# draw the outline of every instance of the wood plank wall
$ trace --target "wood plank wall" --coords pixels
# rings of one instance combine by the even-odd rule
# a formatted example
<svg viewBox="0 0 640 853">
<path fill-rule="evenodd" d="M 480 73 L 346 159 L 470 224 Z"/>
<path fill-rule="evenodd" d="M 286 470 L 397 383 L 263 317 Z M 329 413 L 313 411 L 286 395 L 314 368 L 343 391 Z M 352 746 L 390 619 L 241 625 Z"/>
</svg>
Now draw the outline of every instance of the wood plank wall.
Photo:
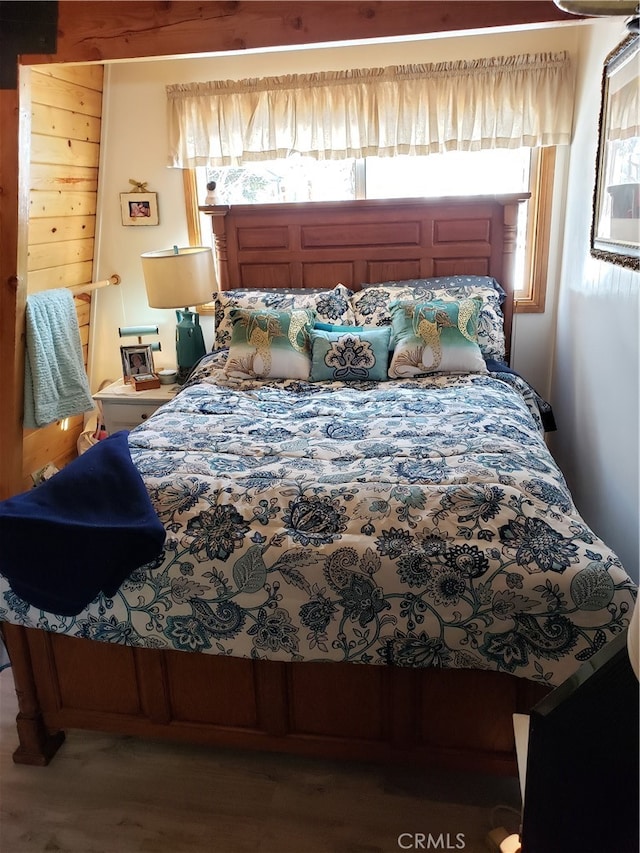
<svg viewBox="0 0 640 853">
<path fill-rule="evenodd" d="M 103 65 L 74 66 L 51 65 L 31 69 L 31 140 L 27 283 L 27 295 L 46 290 L 92 282 L 102 107 Z M 78 437 L 83 428 L 83 415 L 78 415 L 36 430 L 25 430 L 23 442 L 23 489 L 31 488 L 31 475 L 50 462 L 59 468 L 75 457 Z M 75 298 L 86 367 L 89 339 L 90 295 Z"/>
</svg>

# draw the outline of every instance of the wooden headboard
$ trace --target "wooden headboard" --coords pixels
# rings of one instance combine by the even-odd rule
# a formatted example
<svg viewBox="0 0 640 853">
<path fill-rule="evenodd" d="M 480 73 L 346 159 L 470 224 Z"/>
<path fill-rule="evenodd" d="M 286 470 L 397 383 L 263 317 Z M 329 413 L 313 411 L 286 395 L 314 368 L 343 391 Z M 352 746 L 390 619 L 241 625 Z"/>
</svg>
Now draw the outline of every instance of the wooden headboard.
<svg viewBox="0 0 640 853">
<path fill-rule="evenodd" d="M 332 287 L 339 282 L 356 291 L 365 283 L 463 274 L 493 276 L 508 293 L 504 306 L 506 347 L 509 358 L 513 309 L 513 268 L 518 207 L 528 194 L 463 198 L 366 200 L 258 205 L 202 206 L 199 210 L 211 216 L 220 288 L 305 288 Z"/>
</svg>

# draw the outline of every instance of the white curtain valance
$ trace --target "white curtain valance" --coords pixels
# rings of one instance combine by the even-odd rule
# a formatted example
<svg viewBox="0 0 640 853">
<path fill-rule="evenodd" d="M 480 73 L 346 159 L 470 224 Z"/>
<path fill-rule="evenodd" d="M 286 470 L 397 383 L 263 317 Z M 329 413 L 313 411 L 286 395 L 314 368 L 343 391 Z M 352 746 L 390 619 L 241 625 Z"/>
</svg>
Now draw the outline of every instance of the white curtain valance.
<svg viewBox="0 0 640 853">
<path fill-rule="evenodd" d="M 608 131 L 608 141 L 629 139 L 640 136 L 640 94 L 638 90 L 638 82 L 637 78 L 611 94 L 610 103 L 610 115 Z"/>
<path fill-rule="evenodd" d="M 167 85 L 169 118 L 170 166 L 184 168 L 237 165 L 249 161 L 279 159 L 295 152 L 322 159 L 434 153 L 455 150 L 528 147 L 569 144 L 573 110 L 573 77 L 567 52 L 555 54 L 524 55 L 425 65 L 399 66 L 233 81 Z"/>
</svg>

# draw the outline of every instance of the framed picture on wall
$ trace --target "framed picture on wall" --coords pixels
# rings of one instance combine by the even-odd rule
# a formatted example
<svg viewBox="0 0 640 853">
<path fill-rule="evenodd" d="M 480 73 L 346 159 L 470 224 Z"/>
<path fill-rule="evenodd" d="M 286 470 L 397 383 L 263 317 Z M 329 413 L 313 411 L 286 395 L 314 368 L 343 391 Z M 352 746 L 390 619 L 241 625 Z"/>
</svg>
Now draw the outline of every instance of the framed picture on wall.
<svg viewBox="0 0 640 853">
<path fill-rule="evenodd" d="M 598 148 L 591 234 L 591 254 L 596 258 L 634 269 L 640 268 L 640 36 L 634 32 L 608 55 L 603 69 Z"/>
<path fill-rule="evenodd" d="M 120 193 L 122 224 L 128 226 L 146 226 L 159 224 L 157 193 L 141 192 L 136 192 L 132 193 Z"/>
</svg>

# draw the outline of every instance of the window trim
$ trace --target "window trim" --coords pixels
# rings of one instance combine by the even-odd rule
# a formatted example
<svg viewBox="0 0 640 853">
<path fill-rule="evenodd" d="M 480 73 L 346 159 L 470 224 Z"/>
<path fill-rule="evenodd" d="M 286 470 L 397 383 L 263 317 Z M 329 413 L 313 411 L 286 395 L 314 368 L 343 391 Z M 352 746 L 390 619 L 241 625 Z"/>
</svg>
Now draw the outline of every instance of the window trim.
<svg viewBox="0 0 640 853">
<path fill-rule="evenodd" d="M 556 156 L 556 146 L 537 148 L 532 151 L 532 162 L 530 172 L 530 188 L 529 213 L 527 223 L 525 266 L 528 276 L 526 286 L 514 292 L 514 312 L 519 313 L 543 313 L 545 309 L 549 254 L 549 249 Z"/>
<path fill-rule="evenodd" d="M 183 183 L 187 224 L 189 246 L 198 246 L 202 245 L 202 235 L 200 222 L 199 205 L 197 189 L 197 174 L 196 169 L 183 169 Z"/>
<path fill-rule="evenodd" d="M 549 245 L 556 157 L 556 146 L 532 149 L 529 190 L 531 194 L 527 224 L 525 268 L 528 274 L 526 286 L 514 292 L 514 313 L 543 313 L 545 309 L 549 254 Z M 182 169 L 189 245 L 202 245 L 202 235 L 198 205 L 196 169 Z M 199 312 L 204 314 L 213 313 L 214 307 L 210 304 L 199 307 Z M 356 183 L 356 190 L 362 183 L 364 173 Z"/>
</svg>

